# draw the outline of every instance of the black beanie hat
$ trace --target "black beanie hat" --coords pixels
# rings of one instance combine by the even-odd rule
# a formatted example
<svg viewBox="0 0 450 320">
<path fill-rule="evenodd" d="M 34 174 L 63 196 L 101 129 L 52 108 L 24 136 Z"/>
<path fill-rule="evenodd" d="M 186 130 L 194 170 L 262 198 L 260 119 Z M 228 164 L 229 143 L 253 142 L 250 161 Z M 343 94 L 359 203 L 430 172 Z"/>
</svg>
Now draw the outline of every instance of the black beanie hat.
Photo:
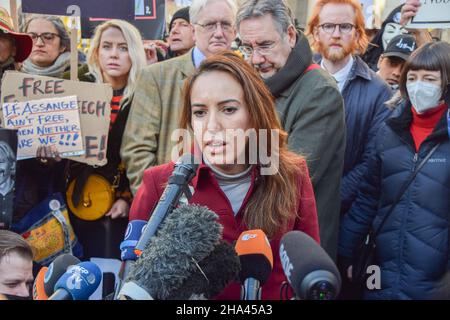
<svg viewBox="0 0 450 320">
<path fill-rule="evenodd" d="M 185 20 L 189 23 L 190 22 L 189 9 L 191 7 L 185 7 L 181 9 L 180 9 L 174 13 L 169 25 L 169 32 L 170 32 L 172 28 L 172 24 L 175 20 L 180 18 Z"/>
</svg>

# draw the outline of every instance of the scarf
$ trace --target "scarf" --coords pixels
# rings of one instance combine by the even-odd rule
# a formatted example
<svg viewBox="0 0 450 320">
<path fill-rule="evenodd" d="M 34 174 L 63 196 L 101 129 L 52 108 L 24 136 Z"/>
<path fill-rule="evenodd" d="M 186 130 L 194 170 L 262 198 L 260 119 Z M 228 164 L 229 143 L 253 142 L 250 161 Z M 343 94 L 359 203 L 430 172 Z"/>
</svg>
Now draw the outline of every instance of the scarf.
<svg viewBox="0 0 450 320">
<path fill-rule="evenodd" d="M 64 72 L 69 68 L 70 64 L 70 52 L 65 52 L 60 54 L 53 64 L 48 67 L 39 67 L 32 63 L 30 59 L 25 60 L 23 66 L 22 71 L 29 74 L 44 76 L 54 77 L 61 78 Z"/>
<path fill-rule="evenodd" d="M 280 96 L 282 92 L 289 88 L 304 72 L 312 62 L 312 52 L 308 41 L 303 33 L 299 32 L 297 36 L 297 41 L 287 60 L 285 65 L 276 73 L 271 77 L 265 80 L 265 82 L 273 96 L 276 98 Z"/>
</svg>

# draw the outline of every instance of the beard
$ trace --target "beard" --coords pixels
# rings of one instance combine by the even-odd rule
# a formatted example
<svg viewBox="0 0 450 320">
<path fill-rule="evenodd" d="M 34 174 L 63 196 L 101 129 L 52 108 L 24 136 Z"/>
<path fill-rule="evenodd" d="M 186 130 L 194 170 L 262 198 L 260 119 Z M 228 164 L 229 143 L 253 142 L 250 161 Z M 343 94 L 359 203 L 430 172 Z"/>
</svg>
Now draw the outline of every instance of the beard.
<svg viewBox="0 0 450 320">
<path fill-rule="evenodd" d="M 332 48 L 328 45 L 323 43 L 324 42 L 318 42 L 318 50 L 321 55 L 325 58 L 330 61 L 335 62 L 342 60 L 349 55 L 354 53 L 355 51 L 356 53 L 356 48 L 357 46 L 355 42 L 351 42 L 353 43 L 347 45 L 340 43 L 338 44 L 343 45 L 339 48 Z"/>
</svg>

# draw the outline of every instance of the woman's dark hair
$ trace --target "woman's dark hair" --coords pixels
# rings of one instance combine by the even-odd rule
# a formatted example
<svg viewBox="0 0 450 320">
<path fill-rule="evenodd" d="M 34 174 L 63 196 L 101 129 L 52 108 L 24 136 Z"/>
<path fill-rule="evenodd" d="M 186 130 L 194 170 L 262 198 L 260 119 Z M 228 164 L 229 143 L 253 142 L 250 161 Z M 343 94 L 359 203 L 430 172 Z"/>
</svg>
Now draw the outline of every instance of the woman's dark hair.
<svg viewBox="0 0 450 320">
<path fill-rule="evenodd" d="M 403 68 L 399 83 L 399 88 L 402 96 L 409 99 L 406 87 L 407 75 L 410 70 L 416 71 L 419 70 L 440 71 L 442 81 L 441 85 L 442 95 L 443 97 L 447 92 L 447 88 L 450 83 L 450 44 L 442 41 L 430 42 L 425 44 L 412 53 L 410 57 L 405 64 Z"/>
</svg>

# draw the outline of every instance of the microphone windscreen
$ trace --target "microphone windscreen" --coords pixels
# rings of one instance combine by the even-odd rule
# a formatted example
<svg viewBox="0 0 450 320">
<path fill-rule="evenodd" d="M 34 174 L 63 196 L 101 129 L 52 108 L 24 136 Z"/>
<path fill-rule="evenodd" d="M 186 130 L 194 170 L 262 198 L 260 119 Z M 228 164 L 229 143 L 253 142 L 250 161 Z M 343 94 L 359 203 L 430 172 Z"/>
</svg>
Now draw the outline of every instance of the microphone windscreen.
<svg viewBox="0 0 450 320">
<path fill-rule="evenodd" d="M 303 299 L 309 299 L 309 297 L 305 297 L 304 290 L 302 290 L 302 283 L 306 276 L 316 271 L 327 271 L 334 276 L 338 284 L 336 290 L 339 291 L 341 278 L 338 270 L 334 262 L 324 250 L 313 238 L 301 231 L 291 231 L 282 236 L 280 247 L 280 257 L 284 272 L 288 280 L 295 292 L 297 296 Z"/>
<path fill-rule="evenodd" d="M 174 210 L 163 222 L 155 236 L 151 240 L 135 263 L 125 282 L 133 282 L 145 290 L 155 299 L 166 299 L 172 292 L 180 287 L 185 279 L 197 268 L 196 264 L 210 254 L 221 239 L 223 227 L 219 224 L 217 215 L 206 207 L 195 205 L 182 205 Z"/>
<path fill-rule="evenodd" d="M 199 267 L 185 280 L 180 288 L 167 297 L 168 300 L 183 300 L 192 299 L 197 296 L 209 299 L 221 293 L 229 283 L 238 280 L 238 276 L 240 271 L 240 261 L 232 245 L 221 241 L 207 257 L 198 263 Z"/>
<path fill-rule="evenodd" d="M 46 300 L 49 298 L 48 297 L 45 291 L 44 284 L 44 278 L 46 273 L 48 269 L 48 267 L 42 267 L 39 271 L 33 283 L 33 291 L 32 289 L 33 296 L 33 300 Z"/>
<path fill-rule="evenodd" d="M 241 271 L 239 277 L 242 283 L 249 278 L 253 278 L 257 280 L 263 285 L 268 279 L 272 271 L 273 265 L 273 256 L 270 244 L 264 232 L 259 229 L 254 230 L 249 230 L 242 233 L 241 234 L 238 239 L 235 246 L 236 251 L 240 259 L 241 267 Z"/>
<path fill-rule="evenodd" d="M 66 271 L 68 267 L 80 263 L 79 259 L 70 254 L 62 254 L 56 258 L 49 266 L 44 278 L 44 289 L 47 296 L 51 296 L 54 292 L 54 287 L 56 283 L 59 279 Z"/>
<path fill-rule="evenodd" d="M 74 266 L 69 267 L 67 271 L 62 275 L 55 285 L 55 292 L 59 289 L 63 289 L 70 293 L 72 300 L 87 300 L 95 291 L 98 287 L 102 278 L 102 273 L 99 267 L 95 264 L 91 262 L 82 262 Z"/>
</svg>

